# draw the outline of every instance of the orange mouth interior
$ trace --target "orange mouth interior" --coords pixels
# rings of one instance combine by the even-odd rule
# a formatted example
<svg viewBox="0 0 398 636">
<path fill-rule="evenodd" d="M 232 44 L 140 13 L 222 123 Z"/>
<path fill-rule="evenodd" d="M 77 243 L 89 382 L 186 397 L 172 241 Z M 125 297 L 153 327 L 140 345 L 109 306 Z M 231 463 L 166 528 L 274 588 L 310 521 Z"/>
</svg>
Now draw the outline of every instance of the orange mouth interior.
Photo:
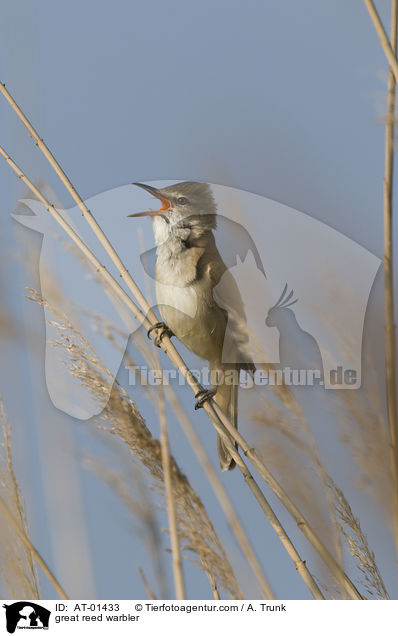
<svg viewBox="0 0 398 636">
<path fill-rule="evenodd" d="M 159 210 L 153 210 L 127 215 L 130 217 L 156 216 L 158 215 L 162 217 L 167 220 L 167 215 L 164 213 L 172 210 L 172 204 L 170 200 L 158 193 L 148 189 L 147 191 L 161 201 L 161 206 Z"/>
<path fill-rule="evenodd" d="M 159 212 L 166 211 L 168 211 L 172 209 L 171 201 L 164 197 L 160 195 L 156 195 L 161 201 L 162 204 L 160 210 L 159 208 Z"/>
</svg>

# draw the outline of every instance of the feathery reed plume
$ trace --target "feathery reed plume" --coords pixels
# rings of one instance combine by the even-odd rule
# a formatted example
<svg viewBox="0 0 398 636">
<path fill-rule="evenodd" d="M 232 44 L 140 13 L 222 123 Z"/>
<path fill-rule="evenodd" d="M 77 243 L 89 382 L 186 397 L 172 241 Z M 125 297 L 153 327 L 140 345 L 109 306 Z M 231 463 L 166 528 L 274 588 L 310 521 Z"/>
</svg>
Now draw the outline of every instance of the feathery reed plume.
<svg viewBox="0 0 398 636">
<path fill-rule="evenodd" d="M 335 499 L 336 510 L 341 523 L 341 531 L 346 540 L 347 545 L 352 555 L 358 562 L 358 568 L 361 572 L 363 576 L 362 584 L 367 592 L 372 597 L 376 597 L 382 599 L 388 599 L 389 597 L 379 570 L 376 564 L 374 552 L 370 549 L 365 535 L 363 534 L 359 520 L 355 517 L 342 491 L 333 483 L 331 483 Z"/>
<path fill-rule="evenodd" d="M 0 464 L 0 480 L 2 493 L 1 497 L 2 503 L 0 515 L 6 517 L 0 525 L 1 547 L 0 568 L 2 576 L 12 598 L 25 598 L 40 599 L 39 583 L 34 564 L 32 553 L 15 535 L 15 530 L 9 523 L 8 515 L 4 515 L 6 507 L 20 527 L 22 533 L 28 536 L 28 529 L 23 505 L 19 488 L 12 463 L 10 433 L 10 429 L 6 419 L 3 402 L 0 396 L 0 417 L 2 433 Z"/>
<path fill-rule="evenodd" d="M 35 290 L 29 289 L 31 299 L 45 306 L 55 319 L 48 322 L 56 329 L 59 339 L 53 345 L 59 347 L 68 354 L 70 371 L 91 393 L 98 400 L 112 383 L 112 388 L 107 406 L 103 410 L 94 420 L 99 427 L 119 436 L 128 447 L 133 456 L 138 457 L 153 479 L 153 489 L 164 498 L 164 479 L 160 443 L 151 434 L 137 408 L 124 389 L 117 383 L 87 342 L 69 320 L 52 307 Z M 206 572 L 210 572 L 219 587 L 223 589 L 233 598 L 241 598 L 241 593 L 228 560 L 210 520 L 200 499 L 193 490 L 186 477 L 179 469 L 174 459 L 171 457 L 171 472 L 178 519 L 178 529 L 183 551 L 193 555 L 195 563 Z"/>
</svg>

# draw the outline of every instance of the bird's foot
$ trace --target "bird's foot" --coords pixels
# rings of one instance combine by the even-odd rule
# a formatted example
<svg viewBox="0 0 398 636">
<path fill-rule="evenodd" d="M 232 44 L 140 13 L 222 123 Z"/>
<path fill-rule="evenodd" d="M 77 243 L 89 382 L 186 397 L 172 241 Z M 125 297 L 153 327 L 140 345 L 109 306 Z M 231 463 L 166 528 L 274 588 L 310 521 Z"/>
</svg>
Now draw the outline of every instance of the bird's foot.
<svg viewBox="0 0 398 636">
<path fill-rule="evenodd" d="M 210 399 L 213 398 L 217 391 L 213 390 L 209 390 L 203 389 L 198 392 L 195 396 L 197 399 L 194 409 L 197 410 L 201 408 L 203 408 L 204 403 Z"/>
<path fill-rule="evenodd" d="M 156 330 L 157 331 L 156 335 L 153 340 L 155 345 L 160 348 L 163 337 L 167 335 L 170 339 L 174 335 L 164 322 L 158 322 L 150 328 L 147 332 L 147 337 L 150 338 L 152 331 Z"/>
</svg>

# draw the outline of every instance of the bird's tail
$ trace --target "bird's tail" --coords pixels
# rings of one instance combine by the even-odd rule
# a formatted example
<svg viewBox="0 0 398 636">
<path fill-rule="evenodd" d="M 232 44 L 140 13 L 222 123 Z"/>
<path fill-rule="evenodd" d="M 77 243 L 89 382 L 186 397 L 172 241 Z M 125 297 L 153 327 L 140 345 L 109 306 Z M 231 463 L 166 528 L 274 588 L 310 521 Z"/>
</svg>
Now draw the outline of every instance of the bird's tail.
<svg viewBox="0 0 398 636">
<path fill-rule="evenodd" d="M 238 383 L 233 382 L 232 384 L 221 383 L 217 388 L 216 394 L 214 398 L 218 405 L 236 428 L 238 427 Z M 219 454 L 220 466 L 222 471 L 232 470 L 236 465 L 234 460 L 229 452 L 220 436 L 218 436 L 217 440 L 218 456 Z"/>
</svg>

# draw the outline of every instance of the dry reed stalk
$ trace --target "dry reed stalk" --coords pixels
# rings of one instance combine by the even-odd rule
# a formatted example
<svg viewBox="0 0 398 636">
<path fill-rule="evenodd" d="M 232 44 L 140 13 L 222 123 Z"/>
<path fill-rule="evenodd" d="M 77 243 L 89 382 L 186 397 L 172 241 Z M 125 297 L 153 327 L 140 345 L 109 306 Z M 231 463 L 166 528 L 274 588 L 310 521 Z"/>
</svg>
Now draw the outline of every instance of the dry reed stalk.
<svg viewBox="0 0 398 636">
<path fill-rule="evenodd" d="M 13 539 L 13 553 L 17 547 L 16 536 L 21 541 L 25 553 L 11 555 L 12 559 L 10 564 L 11 568 L 16 569 L 18 589 L 14 590 L 15 597 L 40 598 L 39 586 L 34 567 L 33 560 L 37 563 L 53 586 L 60 598 L 68 599 L 68 597 L 60 584 L 49 568 L 40 554 L 30 541 L 23 507 L 15 474 L 13 468 L 11 454 L 10 435 L 5 416 L 3 404 L 0 397 L 0 419 L 2 424 L 6 459 L 6 466 L 0 473 L 4 496 L 0 496 L 0 508 L 14 532 Z M 6 543 L 3 539 L 2 544 L 3 551 L 6 547 Z"/>
<path fill-rule="evenodd" d="M 139 572 L 145 588 L 149 598 L 152 600 L 157 600 L 156 597 L 152 591 L 150 587 L 143 571 L 142 568 L 139 568 Z"/>
<path fill-rule="evenodd" d="M 0 83 L 0 90 L 15 112 L 27 129 L 38 147 L 46 158 L 65 187 L 80 209 L 84 217 L 90 226 L 114 264 L 117 268 L 121 278 L 125 281 L 128 287 L 141 306 L 153 325 L 158 321 L 158 319 L 139 288 L 134 281 L 105 234 L 82 199 L 57 161 L 46 145 L 6 88 L 5 84 Z"/>
<path fill-rule="evenodd" d="M 173 573 L 176 596 L 178 600 L 185 600 L 185 590 L 178 533 L 177 522 L 176 507 L 172 481 L 171 465 L 169 443 L 165 404 L 163 389 L 160 385 L 158 409 L 160 424 L 160 435 L 161 453 L 167 505 L 167 510 L 171 543 Z"/>
<path fill-rule="evenodd" d="M 378 35 L 383 49 L 395 78 L 398 82 L 398 62 L 396 56 L 396 54 L 390 44 L 388 37 L 375 6 L 373 0 L 363 0 L 366 6 L 376 31 Z"/>
<path fill-rule="evenodd" d="M 250 449 L 248 445 L 214 401 L 209 399 L 203 406 L 217 432 L 225 439 L 234 439 L 241 447 L 245 454 L 281 500 L 290 513 L 294 512 L 298 526 L 323 557 L 328 566 L 341 571 L 338 565 L 296 507 L 260 460 L 254 450 Z M 0 152 L 10 166 L 59 222 L 66 232 L 85 253 L 90 260 L 96 267 L 97 271 L 131 310 L 147 329 L 151 324 L 120 286 L 71 228 L 62 218 L 58 211 L 49 203 L 4 150 L 0 146 Z M 179 353 L 171 342 L 170 338 L 166 335 L 162 340 L 161 347 L 180 372 L 195 395 L 203 389 L 193 374 L 189 370 Z M 238 465 L 261 508 L 268 518 L 273 518 L 267 501 L 256 483 L 245 474 L 246 466 L 239 461 Z M 348 584 L 352 598 L 361 598 L 346 574 L 343 575 Z M 290 539 L 284 544 L 289 545 Z M 283 532 L 277 536 L 283 537 Z"/>
<path fill-rule="evenodd" d="M 275 478 L 259 457 L 255 449 L 251 448 L 240 434 L 230 423 L 215 402 L 213 407 L 229 434 L 238 444 L 242 450 L 245 456 L 249 458 L 252 464 L 270 487 L 281 502 L 295 520 L 299 529 L 309 541 L 338 580 L 343 576 L 344 580 L 344 584 L 351 598 L 359 600 L 362 598 L 355 586 L 348 576 L 341 568 L 339 564 L 309 523 L 283 487 Z"/>
<path fill-rule="evenodd" d="M 190 421 L 171 387 L 165 386 L 166 396 L 176 415 L 184 432 L 206 475 L 222 509 L 239 546 L 252 570 L 260 584 L 265 599 L 273 599 L 275 598 L 271 587 L 263 572 L 257 556 L 243 527 L 237 515 L 229 497 L 220 479 L 198 437 Z"/>
<path fill-rule="evenodd" d="M 60 166 L 6 88 L 4 84 L 0 84 L 0 89 L 3 94 L 32 136 L 36 143 L 81 209 L 84 216 L 109 255 L 118 268 L 120 275 L 125 281 L 135 297 L 139 302 L 150 322 L 146 318 L 142 321 L 145 326 L 149 323 L 153 326 L 157 322 L 157 318 L 149 304 L 116 253 L 114 249 Z M 168 336 L 166 334 L 162 340 L 161 347 L 178 369 L 195 395 L 203 389 L 189 370 Z M 216 429 L 224 438 L 229 435 L 240 444 L 236 436 L 236 432 L 226 416 L 217 406 L 213 399 L 204 404 L 204 409 Z M 265 514 L 268 504 L 254 480 L 247 482 Z M 7 154 L 2 151 L 3 156 L 30 188 L 29 181 Z M 130 307 L 137 318 L 142 320 L 142 313 L 126 293 Z M 355 588 L 346 575 L 345 579 L 354 598 L 360 598 Z M 254 457 L 252 453 L 247 453 L 251 461 L 255 460 L 258 465 L 259 460 Z M 103 275 L 112 278 L 105 268 L 101 265 Z M 120 288 L 118 293 L 124 292 L 113 279 L 113 284 Z M 94 255 L 85 247 L 92 257 Z M 319 546 L 319 539 L 316 544 Z M 312 535 L 309 531 L 308 536 Z"/>
<path fill-rule="evenodd" d="M 168 429 L 164 391 L 162 385 L 159 385 L 158 410 L 160 425 L 160 437 L 162 460 L 165 483 L 165 489 L 167 504 L 167 508 L 172 556 L 173 574 L 176 596 L 176 598 L 181 600 L 185 598 L 184 580 L 183 573 L 178 533 L 175 501 L 172 482 Z M 147 292 L 149 303 L 153 304 L 150 295 L 150 290 L 148 285 Z M 160 365 L 157 351 L 154 357 L 158 367 Z M 212 586 L 213 579 L 210 574 L 210 582 Z M 205 570 L 209 576 L 208 567 Z M 141 234 L 141 242 L 144 240 Z"/>
<path fill-rule="evenodd" d="M 210 581 L 214 599 L 216 600 L 220 600 L 220 598 L 221 598 L 216 585 L 216 584 L 211 576 Z"/>
<path fill-rule="evenodd" d="M 390 434 L 391 450 L 391 459 L 393 475 L 393 510 L 396 546 L 398 552 L 398 419 L 396 385 L 396 347 L 394 313 L 394 287 L 393 264 L 393 188 L 394 153 L 395 106 L 396 80 L 391 65 L 389 71 L 387 117 L 385 136 L 385 167 L 384 190 L 384 272 L 385 294 L 385 342 L 387 413 Z M 396 57 L 397 45 L 397 24 L 398 0 L 393 0 L 391 12 L 391 47 Z"/>
<path fill-rule="evenodd" d="M 100 262 L 73 228 L 64 219 L 57 209 L 44 197 L 40 191 L 28 178 L 3 148 L 0 145 L 0 153 L 16 174 L 20 180 L 24 183 L 44 206 L 76 245 L 108 286 L 127 306 L 136 318 L 148 328 L 152 325 L 145 317 L 129 296 L 108 271 Z"/>
<path fill-rule="evenodd" d="M 302 560 L 300 556 L 269 503 L 248 469 L 231 440 L 225 428 L 217 422 L 216 429 L 219 434 L 222 438 L 229 452 L 235 461 L 236 465 L 240 469 L 245 481 L 248 485 L 260 506 L 279 538 L 282 544 L 292 560 L 296 568 L 312 595 L 314 599 L 321 600 L 325 599 L 319 587 L 309 571 L 307 567 L 306 562 Z"/>
</svg>

